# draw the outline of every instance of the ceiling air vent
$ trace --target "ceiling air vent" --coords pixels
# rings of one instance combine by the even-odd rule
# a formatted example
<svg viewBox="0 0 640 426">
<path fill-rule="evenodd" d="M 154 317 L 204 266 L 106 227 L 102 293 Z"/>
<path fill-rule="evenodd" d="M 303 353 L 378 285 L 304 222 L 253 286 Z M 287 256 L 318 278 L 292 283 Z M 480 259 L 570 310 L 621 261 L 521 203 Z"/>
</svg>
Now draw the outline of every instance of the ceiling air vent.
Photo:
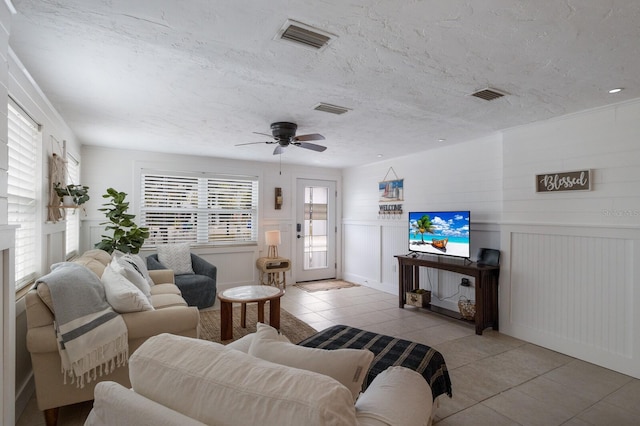
<svg viewBox="0 0 640 426">
<path fill-rule="evenodd" d="M 292 20 L 287 20 L 274 38 L 276 40 L 283 40 L 295 43 L 308 48 L 316 50 L 323 50 L 329 45 L 336 36 L 327 32 L 317 29 L 305 24 Z"/>
<path fill-rule="evenodd" d="M 339 115 L 347 112 L 350 111 L 350 108 L 343 107 L 325 103 L 318 103 L 314 108 L 314 110 L 330 113 Z"/>
<path fill-rule="evenodd" d="M 499 91 L 499 90 L 491 88 L 488 88 L 481 90 L 472 94 L 472 96 L 474 96 L 484 100 L 489 101 L 505 96 L 507 93 Z"/>
</svg>

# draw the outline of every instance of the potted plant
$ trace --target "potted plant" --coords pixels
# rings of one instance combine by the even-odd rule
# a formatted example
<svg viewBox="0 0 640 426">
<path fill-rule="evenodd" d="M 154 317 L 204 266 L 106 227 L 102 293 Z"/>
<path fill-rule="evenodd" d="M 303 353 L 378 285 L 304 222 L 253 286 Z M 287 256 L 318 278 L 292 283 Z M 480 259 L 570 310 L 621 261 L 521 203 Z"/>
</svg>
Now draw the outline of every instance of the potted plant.
<svg viewBox="0 0 640 426">
<path fill-rule="evenodd" d="M 54 184 L 54 189 L 57 195 L 59 196 L 63 206 L 78 206 L 83 204 L 90 199 L 88 192 L 89 187 L 84 185 L 79 185 L 71 184 L 64 186 L 59 182 Z"/>
<path fill-rule="evenodd" d="M 105 230 L 109 231 L 113 231 L 112 235 L 102 235 L 102 241 L 96 244 L 95 248 L 104 250 L 110 253 L 116 250 L 126 253 L 130 253 L 137 254 L 147 238 L 149 237 L 149 230 L 145 227 L 139 227 L 132 221 L 136 216 L 126 213 L 130 204 L 125 201 L 127 194 L 123 192 L 119 192 L 112 188 L 108 188 L 106 193 L 102 198 L 110 198 L 109 202 L 103 204 L 103 208 L 98 210 L 104 212 L 109 221 L 101 223 L 101 225 L 107 225 Z"/>
</svg>

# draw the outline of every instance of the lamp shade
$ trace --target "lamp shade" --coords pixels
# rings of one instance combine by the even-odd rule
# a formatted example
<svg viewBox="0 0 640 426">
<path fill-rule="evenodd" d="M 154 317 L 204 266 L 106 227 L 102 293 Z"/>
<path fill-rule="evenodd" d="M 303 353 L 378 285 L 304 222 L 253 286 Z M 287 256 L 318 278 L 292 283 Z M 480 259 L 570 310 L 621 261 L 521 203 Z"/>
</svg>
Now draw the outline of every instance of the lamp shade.
<svg viewBox="0 0 640 426">
<path fill-rule="evenodd" d="M 275 230 L 273 231 L 266 231 L 265 233 L 266 245 L 269 246 L 277 246 L 281 244 L 281 235 L 279 230 Z"/>
</svg>

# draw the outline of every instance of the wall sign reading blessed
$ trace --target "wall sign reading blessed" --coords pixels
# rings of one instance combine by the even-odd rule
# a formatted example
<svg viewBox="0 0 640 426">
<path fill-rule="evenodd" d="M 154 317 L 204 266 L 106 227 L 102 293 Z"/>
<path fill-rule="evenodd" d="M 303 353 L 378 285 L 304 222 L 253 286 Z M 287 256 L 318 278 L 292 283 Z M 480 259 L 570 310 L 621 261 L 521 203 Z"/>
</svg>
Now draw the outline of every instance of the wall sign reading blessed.
<svg viewBox="0 0 640 426">
<path fill-rule="evenodd" d="M 551 173 L 536 175 L 536 192 L 580 191 L 591 190 L 590 170 L 583 170 L 581 171 Z"/>
</svg>

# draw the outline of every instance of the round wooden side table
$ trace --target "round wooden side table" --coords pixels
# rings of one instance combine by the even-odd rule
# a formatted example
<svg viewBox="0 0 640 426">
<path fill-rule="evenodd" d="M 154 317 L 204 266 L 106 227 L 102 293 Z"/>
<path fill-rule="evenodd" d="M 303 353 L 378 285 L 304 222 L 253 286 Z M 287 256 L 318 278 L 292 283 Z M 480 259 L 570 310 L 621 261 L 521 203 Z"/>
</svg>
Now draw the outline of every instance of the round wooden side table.
<svg viewBox="0 0 640 426">
<path fill-rule="evenodd" d="M 227 289 L 217 295 L 221 303 L 221 340 L 228 340 L 233 338 L 233 314 L 232 303 L 241 303 L 241 327 L 246 328 L 246 303 L 258 302 L 258 322 L 264 322 L 264 305 L 268 300 L 270 304 L 270 313 L 269 324 L 276 329 L 280 329 L 280 299 L 285 290 L 275 287 L 256 285 L 242 286 Z"/>
</svg>

